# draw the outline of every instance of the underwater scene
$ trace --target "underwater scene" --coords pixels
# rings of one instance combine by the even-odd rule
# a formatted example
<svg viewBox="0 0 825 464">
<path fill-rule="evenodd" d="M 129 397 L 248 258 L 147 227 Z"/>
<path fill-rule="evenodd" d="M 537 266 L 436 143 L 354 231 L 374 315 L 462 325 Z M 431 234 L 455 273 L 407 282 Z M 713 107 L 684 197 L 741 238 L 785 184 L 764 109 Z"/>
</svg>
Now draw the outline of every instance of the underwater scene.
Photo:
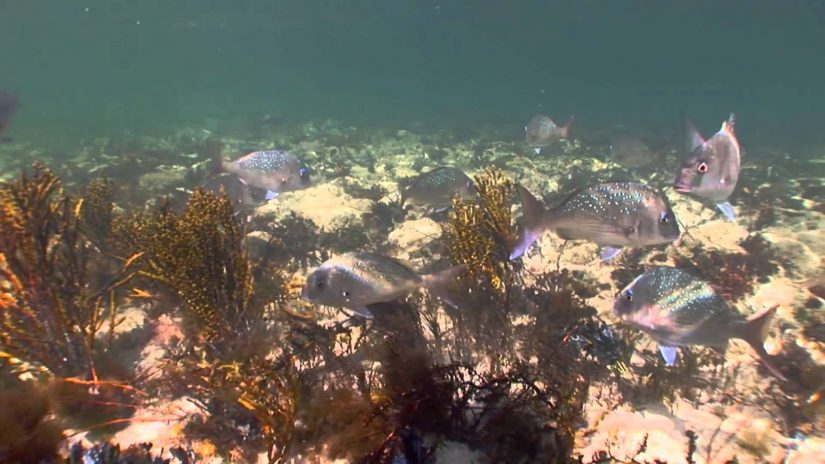
<svg viewBox="0 0 825 464">
<path fill-rule="evenodd" d="M 825 463 L 825 2 L 814 0 L 647 1 L 337 0 L 0 1 L 0 463 L 670 463 Z"/>
</svg>

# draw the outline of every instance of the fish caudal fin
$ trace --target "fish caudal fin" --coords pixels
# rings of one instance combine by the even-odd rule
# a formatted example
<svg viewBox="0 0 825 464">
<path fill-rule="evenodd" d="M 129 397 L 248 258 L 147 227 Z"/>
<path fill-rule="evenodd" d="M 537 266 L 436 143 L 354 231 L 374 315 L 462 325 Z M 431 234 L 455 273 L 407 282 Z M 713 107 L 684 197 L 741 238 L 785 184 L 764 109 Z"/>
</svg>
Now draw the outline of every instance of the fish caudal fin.
<svg viewBox="0 0 825 464">
<path fill-rule="evenodd" d="M 726 202 L 718 203 L 716 204 L 717 208 L 723 213 L 728 222 L 735 222 L 735 214 L 732 206 L 730 202 L 724 201 Z"/>
<path fill-rule="evenodd" d="M 775 315 L 778 306 L 773 306 L 751 317 L 742 327 L 742 332 L 739 337 L 747 342 L 758 355 L 764 366 L 775 376 L 780 380 L 787 381 L 787 379 L 773 364 L 770 356 L 764 348 L 764 342 L 768 334 L 770 325 Z"/>
<path fill-rule="evenodd" d="M 422 286 L 428 290 L 432 294 L 442 300 L 446 303 L 453 307 L 458 307 L 450 295 L 447 287 L 452 282 L 465 270 L 466 265 L 457 265 L 445 270 L 422 276 Z"/>
<path fill-rule="evenodd" d="M 534 150 L 536 155 L 539 155 L 541 152 L 541 147 L 535 147 Z"/>
<path fill-rule="evenodd" d="M 562 137 L 567 140 L 570 140 L 570 130 L 575 119 L 575 115 L 571 115 L 566 124 L 563 126 L 562 131 Z"/>
<path fill-rule="evenodd" d="M 210 160 L 210 166 L 211 174 L 213 177 L 225 172 L 225 161 L 222 156 L 222 145 L 218 140 L 211 139 L 206 142 L 206 146 L 205 150 Z"/>
<path fill-rule="evenodd" d="M 526 251 L 539 237 L 546 227 L 546 222 L 547 212 L 542 203 L 538 200 L 525 188 L 519 185 L 517 189 L 522 205 L 524 223 L 521 238 L 510 254 L 509 259 L 513 260 L 523 255 Z"/>
<path fill-rule="evenodd" d="M 705 141 L 690 118 L 683 111 L 681 114 L 684 133 L 684 138 L 685 152 L 689 154 L 693 152 L 698 146 L 702 145 Z"/>
</svg>

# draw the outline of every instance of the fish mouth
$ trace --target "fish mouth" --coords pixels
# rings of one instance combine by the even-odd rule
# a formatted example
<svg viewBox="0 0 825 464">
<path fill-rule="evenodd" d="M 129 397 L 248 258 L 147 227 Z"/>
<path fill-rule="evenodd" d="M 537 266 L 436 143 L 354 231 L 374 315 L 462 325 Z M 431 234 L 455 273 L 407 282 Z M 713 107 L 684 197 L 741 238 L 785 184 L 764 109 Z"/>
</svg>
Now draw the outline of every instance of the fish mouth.
<svg viewBox="0 0 825 464">
<path fill-rule="evenodd" d="M 673 187 L 676 192 L 684 193 L 688 193 L 692 191 L 692 187 L 689 185 L 685 183 L 680 182 L 676 182 Z"/>
</svg>

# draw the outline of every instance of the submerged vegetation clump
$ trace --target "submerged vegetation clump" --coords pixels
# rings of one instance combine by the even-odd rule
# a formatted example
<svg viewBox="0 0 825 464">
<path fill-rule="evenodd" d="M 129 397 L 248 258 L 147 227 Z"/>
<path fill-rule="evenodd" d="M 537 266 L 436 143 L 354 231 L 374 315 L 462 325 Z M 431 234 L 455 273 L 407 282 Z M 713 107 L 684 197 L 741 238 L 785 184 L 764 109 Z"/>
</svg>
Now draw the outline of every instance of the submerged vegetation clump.
<svg viewBox="0 0 825 464">
<path fill-rule="evenodd" d="M 45 167 L 35 164 L 30 175 L 24 173 L 15 181 L 0 185 L 0 306 L 0 349 L 28 362 L 40 364 L 59 377 L 79 377 L 85 380 L 96 380 L 95 359 L 99 351 L 98 333 L 107 321 L 110 331 L 114 330 L 115 302 L 111 299 L 113 290 L 126 284 L 132 276 L 133 259 L 129 259 L 100 285 L 89 285 L 95 278 L 94 272 L 100 262 L 109 259 L 93 247 L 89 236 L 85 234 L 84 208 L 88 204 L 106 207 L 105 193 L 90 195 L 88 203 L 83 198 L 76 200 L 64 194 L 59 179 Z M 101 238 L 106 235 L 106 223 L 97 223 L 92 237 Z"/>
<path fill-rule="evenodd" d="M 248 335 L 263 315 L 263 308 L 251 308 L 249 304 L 252 291 L 252 276 L 246 254 L 244 227 L 235 217 L 232 203 L 226 195 L 217 195 L 199 189 L 193 193 L 182 214 L 178 215 L 167 206 L 152 216 L 140 214 L 123 219 L 116 224 L 118 235 L 132 249 L 141 254 L 141 276 L 159 285 L 181 300 L 186 318 L 196 333 L 208 341 L 221 340 Z"/>
<path fill-rule="evenodd" d="M 478 193 L 478 201 L 469 201 L 458 198 L 454 199 L 453 210 L 450 216 L 450 223 L 446 233 L 446 242 L 451 257 L 458 264 L 464 264 L 474 276 L 484 279 L 485 283 L 497 291 L 502 292 L 513 282 L 514 273 L 508 257 L 512 247 L 516 243 L 517 235 L 511 211 L 514 184 L 497 168 L 490 168 L 475 177 L 475 183 Z"/>
</svg>

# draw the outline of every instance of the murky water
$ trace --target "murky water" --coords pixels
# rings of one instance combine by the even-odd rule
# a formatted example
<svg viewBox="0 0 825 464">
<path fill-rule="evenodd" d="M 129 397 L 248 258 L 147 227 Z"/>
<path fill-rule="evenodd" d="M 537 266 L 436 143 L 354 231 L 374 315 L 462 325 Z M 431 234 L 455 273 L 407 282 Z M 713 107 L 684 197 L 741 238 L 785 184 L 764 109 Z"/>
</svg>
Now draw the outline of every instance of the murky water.
<svg viewBox="0 0 825 464">
<path fill-rule="evenodd" d="M 363 0 L 348 1 L 0 1 L 0 166 L 0 411 L 0 462 L 110 462 L 89 450 L 112 453 L 117 443 L 121 462 L 149 462 L 158 456 L 177 462 L 570 462 L 816 462 L 823 452 L 825 368 L 825 134 L 825 6 L 819 1 L 652 2 Z M 614 311 L 614 302 L 637 276 L 657 266 L 677 267 L 709 285 L 690 287 L 719 294 L 728 306 L 701 309 L 712 321 L 668 316 L 671 302 L 652 301 L 634 318 Z M 777 307 L 763 334 L 736 324 Z M 646 187 L 599 187 L 604 196 L 576 197 L 577 191 L 608 182 L 635 182 Z M 687 188 L 699 178 L 721 181 L 710 194 L 706 183 Z"/>
</svg>

